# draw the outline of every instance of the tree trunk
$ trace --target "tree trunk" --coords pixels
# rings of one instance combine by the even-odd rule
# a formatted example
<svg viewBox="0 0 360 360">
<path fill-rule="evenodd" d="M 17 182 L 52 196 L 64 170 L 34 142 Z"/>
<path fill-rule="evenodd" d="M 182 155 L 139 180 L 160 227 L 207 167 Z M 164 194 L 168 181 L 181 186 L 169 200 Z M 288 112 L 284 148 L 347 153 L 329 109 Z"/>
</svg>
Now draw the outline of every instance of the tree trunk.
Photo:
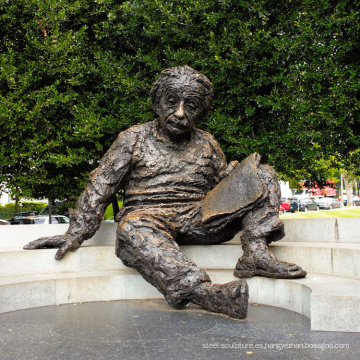
<svg viewBox="0 0 360 360">
<path fill-rule="evenodd" d="M 116 194 L 113 196 L 112 203 L 113 211 L 114 221 L 116 221 L 116 216 L 118 213 L 120 209 L 119 208 L 119 207 Z"/>
<path fill-rule="evenodd" d="M 51 199 L 48 199 L 49 215 L 49 224 L 52 224 L 52 203 Z"/>
<path fill-rule="evenodd" d="M 341 205 L 339 206 L 343 207 L 344 206 L 343 191 L 343 181 L 344 175 L 345 174 L 341 173 L 340 178 L 340 199 Z"/>
<path fill-rule="evenodd" d="M 15 195 L 15 211 L 18 212 L 19 208 L 19 196 L 17 195 Z"/>
<path fill-rule="evenodd" d="M 345 186 L 347 197 L 347 206 L 352 206 L 353 198 L 353 188 L 355 181 L 355 179 L 351 179 L 348 173 L 346 171 L 343 175 Z"/>
</svg>

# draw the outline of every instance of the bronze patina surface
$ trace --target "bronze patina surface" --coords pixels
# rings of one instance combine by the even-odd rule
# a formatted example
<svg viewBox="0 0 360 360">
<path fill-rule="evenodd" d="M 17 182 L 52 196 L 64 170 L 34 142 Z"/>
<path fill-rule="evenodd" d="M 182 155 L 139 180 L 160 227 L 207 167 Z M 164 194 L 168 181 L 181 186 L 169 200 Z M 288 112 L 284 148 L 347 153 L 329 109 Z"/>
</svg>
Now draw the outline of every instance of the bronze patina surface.
<svg viewBox="0 0 360 360">
<path fill-rule="evenodd" d="M 181 308 L 191 301 L 211 311 L 223 313 L 235 318 L 245 318 L 247 313 L 248 291 L 246 281 L 242 279 L 225 284 L 212 284 L 209 276 L 181 252 L 179 244 L 217 244 L 231 240 L 236 233 L 243 229 L 241 240 L 244 253 L 236 265 L 234 274 L 241 278 L 257 275 L 279 278 L 297 278 L 306 276 L 306 272 L 296 265 L 278 260 L 269 250 L 268 245 L 284 236 L 283 225 L 278 218 L 280 199 L 280 191 L 275 172 L 270 166 L 260 164 L 260 155 L 253 154 L 240 163 L 236 161 L 227 164 L 224 153 L 212 135 L 194 126 L 206 117 L 210 109 L 213 92 L 212 84 L 204 75 L 187 66 L 164 70 L 151 90 L 152 107 L 158 117 L 154 120 L 121 132 L 90 177 L 84 193 L 78 199 L 76 212 L 65 235 L 42 238 L 25 245 L 25 249 L 60 247 L 55 258 L 60 259 L 70 250 L 75 250 L 99 229 L 106 208 L 120 189 L 124 192 L 124 205 L 116 217 L 119 222 L 116 237 L 116 254 L 126 266 L 136 269 L 145 279 L 159 290 L 172 307 Z"/>
<path fill-rule="evenodd" d="M 257 168 L 260 162 L 260 156 L 255 153 L 234 167 L 232 174 L 219 183 L 213 190 L 206 195 L 203 202 L 203 221 L 206 222 L 213 218 L 228 214 L 231 214 L 240 209 L 245 208 L 257 202 L 257 201 L 263 194 L 263 187 L 257 173 Z"/>
</svg>

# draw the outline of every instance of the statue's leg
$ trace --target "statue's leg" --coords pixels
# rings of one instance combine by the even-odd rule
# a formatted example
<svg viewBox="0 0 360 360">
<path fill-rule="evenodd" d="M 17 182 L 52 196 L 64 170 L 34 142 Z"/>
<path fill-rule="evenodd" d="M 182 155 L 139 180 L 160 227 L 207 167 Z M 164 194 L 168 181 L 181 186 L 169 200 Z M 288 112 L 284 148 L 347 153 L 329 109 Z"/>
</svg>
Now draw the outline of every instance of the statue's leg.
<svg viewBox="0 0 360 360">
<path fill-rule="evenodd" d="M 243 230 L 241 240 L 244 254 L 238 262 L 234 274 L 239 277 L 249 277 L 257 275 L 276 278 L 300 278 L 306 276 L 306 272 L 297 265 L 278 260 L 269 249 L 268 245 L 273 241 L 280 240 L 284 235 L 283 223 L 279 219 L 280 189 L 275 171 L 269 166 L 260 164 L 260 158 L 258 154 L 253 154 L 243 161 L 223 180 L 210 192 L 206 196 L 192 212 L 180 231 L 176 242 L 183 244 L 214 244 L 230 240 L 238 231 Z"/>
<path fill-rule="evenodd" d="M 254 209 L 245 214 L 242 221 L 243 233 L 241 237 L 242 246 L 244 253 L 237 263 L 234 274 L 239 277 L 249 277 L 257 275 L 274 278 L 298 278 L 305 277 L 307 273 L 300 266 L 282 261 L 278 260 L 275 256 L 269 249 L 268 245 L 273 241 L 280 240 L 284 235 L 284 224 L 279 220 L 280 192 L 280 187 L 275 172 L 272 167 L 265 165 L 258 166 L 258 175 L 265 188 L 262 202 Z"/>
<path fill-rule="evenodd" d="M 162 293 L 169 304 L 176 308 L 182 308 L 190 301 L 197 304 L 210 311 L 223 313 L 236 318 L 245 318 L 247 314 L 248 288 L 245 280 L 234 281 L 223 285 L 212 284 L 208 275 L 182 253 L 174 240 L 173 229 L 168 227 L 168 218 L 164 215 L 164 222 L 159 213 L 154 217 L 148 212 L 135 211 L 125 216 L 120 222 L 117 231 L 117 244 L 116 253 L 126 266 L 136 269 L 147 281 L 153 285 Z"/>
</svg>

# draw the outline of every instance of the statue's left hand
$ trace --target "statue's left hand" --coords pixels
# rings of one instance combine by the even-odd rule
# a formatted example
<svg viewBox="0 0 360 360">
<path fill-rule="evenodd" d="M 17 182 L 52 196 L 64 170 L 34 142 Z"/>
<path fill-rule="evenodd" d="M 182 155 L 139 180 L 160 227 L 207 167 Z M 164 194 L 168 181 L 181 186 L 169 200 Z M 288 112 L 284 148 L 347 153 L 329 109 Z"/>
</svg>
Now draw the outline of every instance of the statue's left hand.
<svg viewBox="0 0 360 360">
<path fill-rule="evenodd" d="M 74 250 L 78 248 L 80 244 L 74 237 L 68 234 L 58 235 L 50 237 L 43 237 L 31 242 L 24 246 L 24 250 L 29 250 L 45 248 L 59 248 L 55 256 L 55 259 L 58 260 L 62 259 L 68 251 Z"/>
<path fill-rule="evenodd" d="M 240 163 L 236 160 L 228 164 L 227 168 L 226 169 L 226 170 L 221 173 L 220 174 L 220 179 L 224 179 L 226 177 L 230 175 L 230 174 L 235 168 L 235 167 Z"/>
</svg>

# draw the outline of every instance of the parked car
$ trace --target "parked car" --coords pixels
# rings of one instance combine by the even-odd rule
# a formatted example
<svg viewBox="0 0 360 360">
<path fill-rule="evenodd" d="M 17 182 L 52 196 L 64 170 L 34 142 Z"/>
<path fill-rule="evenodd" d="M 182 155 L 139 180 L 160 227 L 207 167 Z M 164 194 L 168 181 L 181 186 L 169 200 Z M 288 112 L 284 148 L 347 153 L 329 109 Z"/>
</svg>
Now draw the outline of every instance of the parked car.
<svg viewBox="0 0 360 360">
<path fill-rule="evenodd" d="M 55 215 L 51 217 L 52 221 L 52 224 L 69 224 L 70 222 L 69 218 L 65 216 L 61 215 Z M 49 216 L 44 216 L 40 215 L 38 216 L 32 217 L 31 222 L 33 224 L 49 224 Z"/>
<path fill-rule="evenodd" d="M 29 217 L 35 216 L 39 213 L 36 211 L 32 211 L 28 212 L 22 212 L 15 214 L 12 218 L 7 220 L 11 225 L 25 224 L 29 224 L 31 223 L 31 219 Z"/>
<path fill-rule="evenodd" d="M 10 225 L 10 223 L 6 220 L 4 220 L 0 219 L 0 225 Z"/>
<path fill-rule="evenodd" d="M 347 196 L 345 195 L 343 195 L 343 202 L 344 206 L 347 206 Z M 338 199 L 341 203 L 341 197 L 338 197 Z"/>
<path fill-rule="evenodd" d="M 279 215 L 285 215 L 286 212 L 283 206 L 281 204 L 279 210 Z"/>
<path fill-rule="evenodd" d="M 299 208 L 298 199 L 295 199 L 295 198 L 291 200 L 291 203 L 289 207 L 289 211 L 292 213 L 295 213 L 293 212 L 298 211 Z"/>
<path fill-rule="evenodd" d="M 353 206 L 360 206 L 360 198 L 359 196 L 355 196 L 354 198 L 353 196 Z"/>
<path fill-rule="evenodd" d="M 319 211 L 320 209 L 319 205 L 317 204 L 313 198 L 304 198 L 299 200 L 299 211 L 305 211 L 303 212 L 312 211 Z"/>
<path fill-rule="evenodd" d="M 282 197 L 281 200 L 281 205 L 284 209 L 286 211 L 290 211 L 290 205 L 292 201 L 292 199 L 290 198 Z"/>
<path fill-rule="evenodd" d="M 52 204 L 52 215 L 62 215 L 68 217 L 69 215 L 68 208 L 63 209 L 65 208 L 62 206 L 62 202 L 57 201 Z M 49 206 L 47 205 L 40 213 L 39 215 L 49 215 Z"/>
<path fill-rule="evenodd" d="M 360 198 L 357 196 L 353 196 L 352 202 L 352 206 L 360 206 Z M 343 195 L 343 202 L 344 206 L 347 206 L 347 195 Z M 341 203 L 341 197 L 340 197 L 338 199 Z"/>
<path fill-rule="evenodd" d="M 316 203 L 319 205 L 320 209 L 329 210 L 339 208 L 341 207 L 341 203 L 338 199 L 329 197 L 325 197 L 317 200 Z"/>
<path fill-rule="evenodd" d="M 290 206 L 290 210 L 291 212 L 300 211 L 305 211 L 303 212 L 312 211 L 319 211 L 320 209 L 319 205 L 316 203 L 314 199 L 310 198 L 301 198 L 303 199 L 293 200 Z"/>
</svg>

